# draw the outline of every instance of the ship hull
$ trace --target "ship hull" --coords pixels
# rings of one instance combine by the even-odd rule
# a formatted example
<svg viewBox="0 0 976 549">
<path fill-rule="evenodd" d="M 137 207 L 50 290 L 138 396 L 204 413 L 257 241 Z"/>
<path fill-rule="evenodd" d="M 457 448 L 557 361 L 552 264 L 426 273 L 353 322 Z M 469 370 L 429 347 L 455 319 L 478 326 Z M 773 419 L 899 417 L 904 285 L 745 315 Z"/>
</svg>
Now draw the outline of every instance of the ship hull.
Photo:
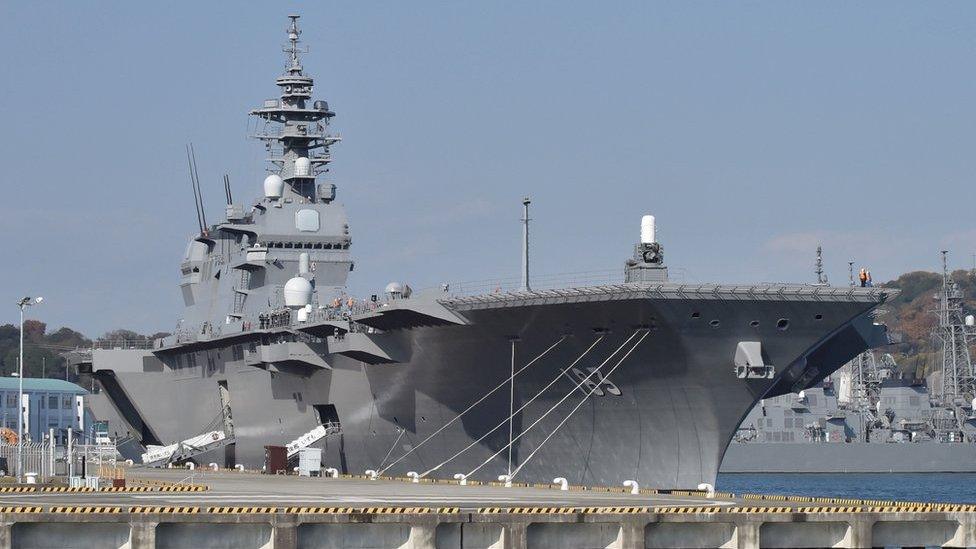
<svg viewBox="0 0 976 549">
<path fill-rule="evenodd" d="M 560 476 L 579 484 L 618 485 L 626 479 L 661 488 L 696 488 L 701 482 L 713 483 L 727 445 L 743 417 L 760 398 L 793 382 L 812 383 L 871 345 L 869 312 L 877 300 L 795 301 L 781 300 L 653 299 L 640 292 L 631 298 L 455 308 L 466 324 L 389 331 L 384 336 L 388 345 L 406 351 L 400 363 L 371 364 L 340 355 L 327 355 L 329 367 L 310 371 L 287 364 L 260 368 L 235 359 L 233 348 L 215 346 L 193 367 L 146 366 L 152 361 L 115 360 L 110 350 L 94 357 L 95 376 L 117 385 L 114 391 L 104 391 L 131 429 L 163 443 L 182 440 L 218 425 L 221 408 L 217 388 L 222 383 L 229 391 L 236 440 L 230 459 L 251 468 L 261 467 L 265 445 L 283 445 L 328 419 L 338 419 L 343 434 L 320 441 L 326 465 L 359 475 L 370 468 L 392 476 L 414 471 L 445 479 L 459 473 L 492 480 L 514 469 L 516 481 L 547 483 Z M 774 378 L 738 379 L 732 363 L 739 341 L 762 341 L 763 355 L 776 371 Z M 600 368 L 596 392 L 567 370 L 573 363 L 579 372 Z M 195 457 L 198 462 L 225 462 L 226 449 Z M 533 401 L 512 418 L 511 431 L 517 439 L 508 458 L 509 412 Z M 514 344 L 515 370 L 538 358 L 509 384 Z M 133 416 L 146 425 L 134 428 Z"/>
</svg>

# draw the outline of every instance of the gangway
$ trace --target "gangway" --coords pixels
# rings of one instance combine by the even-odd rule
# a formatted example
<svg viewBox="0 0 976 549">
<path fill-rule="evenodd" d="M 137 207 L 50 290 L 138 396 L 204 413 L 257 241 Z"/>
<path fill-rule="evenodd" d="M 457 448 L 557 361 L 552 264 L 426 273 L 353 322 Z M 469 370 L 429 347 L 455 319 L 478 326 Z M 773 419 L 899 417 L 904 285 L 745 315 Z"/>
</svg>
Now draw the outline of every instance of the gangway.
<svg viewBox="0 0 976 549">
<path fill-rule="evenodd" d="M 337 422 L 329 421 L 317 426 L 286 445 L 287 455 L 289 459 L 297 455 L 300 450 L 309 446 L 328 436 L 332 435 L 341 434 L 341 425 Z"/>
<path fill-rule="evenodd" d="M 218 382 L 218 391 L 221 408 L 216 417 L 204 428 L 202 433 L 175 443 L 163 446 L 153 445 L 148 446 L 146 452 L 141 455 L 143 465 L 158 466 L 188 460 L 200 454 L 218 449 L 234 442 L 234 427 L 230 405 L 230 396 L 225 382 Z"/>
<path fill-rule="evenodd" d="M 233 441 L 224 431 L 214 431 L 204 433 L 167 446 L 149 446 L 146 453 L 142 453 L 142 461 L 144 465 L 156 466 L 186 460 L 199 454 L 213 450 L 226 445 Z"/>
</svg>

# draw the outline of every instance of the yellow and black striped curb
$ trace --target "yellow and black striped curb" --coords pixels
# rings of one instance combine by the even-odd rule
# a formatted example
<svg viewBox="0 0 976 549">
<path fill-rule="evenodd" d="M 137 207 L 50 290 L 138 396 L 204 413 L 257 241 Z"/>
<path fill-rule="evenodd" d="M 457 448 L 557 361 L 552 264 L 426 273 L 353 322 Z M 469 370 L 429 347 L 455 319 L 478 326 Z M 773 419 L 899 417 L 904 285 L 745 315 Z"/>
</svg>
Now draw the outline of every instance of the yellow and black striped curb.
<svg viewBox="0 0 976 549">
<path fill-rule="evenodd" d="M 653 512 L 661 514 L 690 514 L 713 513 L 719 512 L 721 509 L 717 506 L 701 506 L 697 507 L 659 507 L 653 508 Z"/>
<path fill-rule="evenodd" d="M 730 513 L 781 513 L 796 512 L 798 509 L 791 507 L 730 507 L 724 511 Z M 842 512 L 848 512 L 847 510 Z"/>
<path fill-rule="evenodd" d="M 447 514 L 453 514 L 460 513 L 460 509 L 456 507 L 442 507 L 438 508 L 420 507 L 367 507 L 363 508 L 341 507 L 287 507 L 279 509 L 280 512 L 288 513 L 307 514 L 428 514 L 432 513 Z"/>
<path fill-rule="evenodd" d="M 480 508 L 476 511 L 480 514 L 499 514 L 503 513 L 518 514 L 561 514 L 578 513 L 577 509 L 572 507 L 515 507 L 511 508 L 495 507 L 488 507 L 484 508 Z"/>
<path fill-rule="evenodd" d="M 205 485 L 175 485 L 173 486 L 163 486 L 159 487 L 157 491 L 164 492 L 201 492 L 206 491 L 210 488 Z"/>
<path fill-rule="evenodd" d="M 115 506 L 55 506 L 49 508 L 48 512 L 52 513 L 89 514 L 116 514 L 124 512 L 124 508 Z"/>
<path fill-rule="evenodd" d="M 936 504 L 921 504 L 905 506 L 819 506 L 800 507 L 778 506 L 742 506 L 615 507 L 486 507 L 477 509 L 476 514 L 512 514 L 535 515 L 580 514 L 717 514 L 753 514 L 764 513 L 819 514 L 904 513 L 976 512 L 976 505 Z M 162 514 L 274 514 L 278 513 L 297 514 L 374 515 L 395 514 L 460 514 L 460 509 L 456 507 L 431 508 L 427 507 L 289 507 L 233 506 L 200 507 L 190 506 L 81 506 L 72 505 L 44 507 L 36 506 L 0 506 L 0 513 L 19 514 L 30 513 L 83 514 L 157 513 Z"/>
<path fill-rule="evenodd" d="M 645 507 L 617 506 L 605 507 L 513 507 L 509 508 L 503 507 L 487 507 L 478 509 L 476 513 L 483 514 L 596 514 L 631 514 L 646 513 L 650 512 L 650 508 Z"/>
<path fill-rule="evenodd" d="M 168 486 L 138 486 L 93 488 L 83 487 L 45 486 L 38 487 L 32 486 L 4 487 L 0 487 L 0 493 L 98 493 L 105 492 L 124 493 L 147 492 L 201 492 L 209 490 L 209 487 L 205 485 L 172 485 Z"/>
<path fill-rule="evenodd" d="M 230 507 L 222 506 L 216 507 L 207 507 L 206 512 L 212 514 L 262 514 L 277 513 L 277 507 L 238 507 L 232 506 Z"/>
<path fill-rule="evenodd" d="M 136 506 L 134 507 L 130 507 L 129 512 L 132 513 L 149 513 L 172 514 L 176 513 L 183 514 L 195 514 L 201 512 L 201 508 L 197 507 L 181 506 Z"/>
</svg>

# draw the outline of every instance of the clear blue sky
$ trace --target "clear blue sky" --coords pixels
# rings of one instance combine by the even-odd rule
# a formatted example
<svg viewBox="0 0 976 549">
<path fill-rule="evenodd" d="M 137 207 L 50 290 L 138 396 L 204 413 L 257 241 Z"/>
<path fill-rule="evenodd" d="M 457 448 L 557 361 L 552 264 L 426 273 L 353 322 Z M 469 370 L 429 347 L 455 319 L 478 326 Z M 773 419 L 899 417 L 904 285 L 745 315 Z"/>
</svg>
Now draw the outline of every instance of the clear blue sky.
<svg viewBox="0 0 976 549">
<path fill-rule="evenodd" d="M 237 197 L 257 196 L 263 176 L 260 145 L 246 138 L 246 110 L 275 95 L 274 78 L 282 71 L 285 14 L 299 11 L 309 49 L 304 65 L 316 79 L 316 94 L 338 111 L 332 127 L 343 136 L 331 174 L 351 218 L 355 262 L 351 290 L 367 295 L 395 278 L 421 288 L 442 282 L 518 275 L 520 196 L 534 197 L 533 264 L 539 274 L 620 268 L 637 238 L 640 214 L 655 213 L 668 261 L 688 282 L 810 281 L 815 245 L 822 241 L 831 281 L 843 284 L 850 256 L 884 280 L 909 270 L 938 268 L 939 248 L 951 248 L 954 267 L 971 266 L 976 244 L 976 148 L 976 4 L 897 2 L 649 2 L 312 2 L 308 3 L 166 2 L 5 2 L 0 8 L 0 81 L 3 265 L 0 286 L 0 322 L 15 322 L 17 297 L 42 294 L 48 301 L 32 313 L 53 328 L 66 324 L 93 336 L 120 326 L 142 331 L 172 330 L 179 314 L 178 262 L 195 222 L 182 147 L 191 140 L 196 148 L 211 221 L 221 217 L 221 174 L 229 172 Z"/>
</svg>

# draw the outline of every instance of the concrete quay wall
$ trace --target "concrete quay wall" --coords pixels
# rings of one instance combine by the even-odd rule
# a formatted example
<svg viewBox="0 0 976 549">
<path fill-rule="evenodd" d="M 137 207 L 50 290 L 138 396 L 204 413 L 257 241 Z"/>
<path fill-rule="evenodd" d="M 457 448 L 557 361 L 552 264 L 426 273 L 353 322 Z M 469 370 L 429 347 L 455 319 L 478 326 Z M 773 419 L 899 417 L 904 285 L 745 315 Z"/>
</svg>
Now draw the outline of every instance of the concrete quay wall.
<svg viewBox="0 0 976 549">
<path fill-rule="evenodd" d="M 569 512 L 559 509 L 530 512 L 398 512 L 394 510 L 377 512 L 315 513 L 291 512 L 269 508 L 241 508 L 215 511 L 181 508 L 176 512 L 138 512 L 117 508 L 94 508 L 102 511 L 68 512 L 30 509 L 26 512 L 0 513 L 0 549 L 53 547 L 141 549 L 187 548 L 336 549 L 340 548 L 451 549 L 552 549 L 596 548 L 629 549 L 697 547 L 747 548 L 776 547 L 976 546 L 976 512 L 799 511 L 795 509 L 751 510 L 738 512 L 675 508 L 667 511 L 609 512 Z"/>
</svg>

